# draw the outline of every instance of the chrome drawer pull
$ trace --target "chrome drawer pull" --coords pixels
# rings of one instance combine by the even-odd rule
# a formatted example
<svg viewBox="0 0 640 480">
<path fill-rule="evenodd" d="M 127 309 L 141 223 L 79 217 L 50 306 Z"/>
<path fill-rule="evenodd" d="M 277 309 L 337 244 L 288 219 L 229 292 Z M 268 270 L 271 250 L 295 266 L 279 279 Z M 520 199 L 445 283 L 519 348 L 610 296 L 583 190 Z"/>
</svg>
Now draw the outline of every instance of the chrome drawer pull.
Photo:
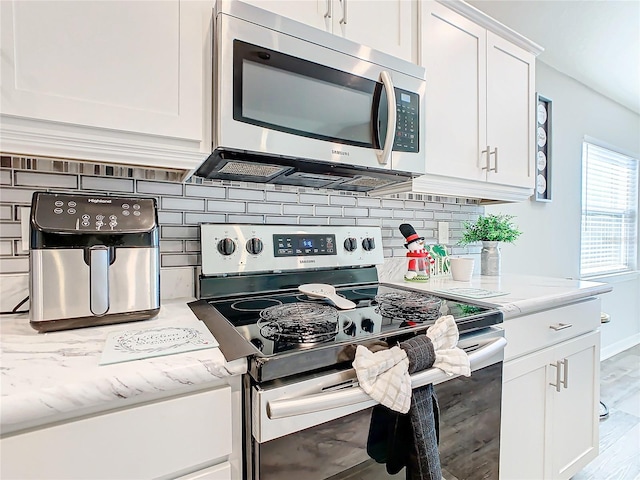
<svg viewBox="0 0 640 480">
<path fill-rule="evenodd" d="M 559 323 L 556 325 L 551 325 L 550 328 L 556 331 L 559 331 L 568 328 L 572 327 L 573 325 L 569 323 Z"/>
</svg>

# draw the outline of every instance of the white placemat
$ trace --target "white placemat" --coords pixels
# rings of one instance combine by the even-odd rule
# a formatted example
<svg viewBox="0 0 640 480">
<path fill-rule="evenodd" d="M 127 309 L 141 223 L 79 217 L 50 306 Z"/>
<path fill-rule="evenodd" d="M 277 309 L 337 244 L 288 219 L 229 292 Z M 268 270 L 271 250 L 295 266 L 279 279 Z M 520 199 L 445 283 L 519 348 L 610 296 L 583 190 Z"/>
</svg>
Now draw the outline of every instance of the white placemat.
<svg viewBox="0 0 640 480">
<path fill-rule="evenodd" d="M 465 287 L 453 287 L 451 288 L 434 290 L 435 292 L 471 298 L 478 299 L 490 298 L 491 297 L 507 295 L 510 293 L 508 292 L 487 290 L 485 289 Z"/>
<path fill-rule="evenodd" d="M 104 365 L 151 357 L 155 357 L 209 348 L 217 347 L 218 343 L 204 324 L 197 320 L 186 322 L 181 322 L 179 326 L 167 326 L 144 329 L 134 329 L 112 333 L 108 335 L 99 365 Z"/>
</svg>

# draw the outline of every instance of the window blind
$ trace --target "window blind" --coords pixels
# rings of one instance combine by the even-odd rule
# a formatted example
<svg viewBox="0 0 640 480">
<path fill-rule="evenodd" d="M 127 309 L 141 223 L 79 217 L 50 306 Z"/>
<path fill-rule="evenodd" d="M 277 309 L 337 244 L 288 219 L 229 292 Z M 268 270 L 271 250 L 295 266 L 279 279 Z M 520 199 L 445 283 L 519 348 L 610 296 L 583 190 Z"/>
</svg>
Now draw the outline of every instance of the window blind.
<svg viewBox="0 0 640 480">
<path fill-rule="evenodd" d="M 583 277 L 628 271 L 637 269 L 638 219 L 638 160 L 633 158 L 588 142 L 583 142 L 582 188 L 581 273 Z"/>
</svg>

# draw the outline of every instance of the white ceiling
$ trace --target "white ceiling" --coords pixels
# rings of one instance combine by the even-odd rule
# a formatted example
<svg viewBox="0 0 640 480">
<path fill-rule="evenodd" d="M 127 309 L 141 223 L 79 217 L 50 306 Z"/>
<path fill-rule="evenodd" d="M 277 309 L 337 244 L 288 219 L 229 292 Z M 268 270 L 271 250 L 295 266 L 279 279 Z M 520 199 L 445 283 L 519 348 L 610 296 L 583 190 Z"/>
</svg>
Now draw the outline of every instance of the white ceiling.
<svg viewBox="0 0 640 480">
<path fill-rule="evenodd" d="M 545 51 L 539 56 L 539 60 L 634 111 L 640 114 L 640 0 L 467 0 L 468 3 L 543 47 Z"/>
</svg>

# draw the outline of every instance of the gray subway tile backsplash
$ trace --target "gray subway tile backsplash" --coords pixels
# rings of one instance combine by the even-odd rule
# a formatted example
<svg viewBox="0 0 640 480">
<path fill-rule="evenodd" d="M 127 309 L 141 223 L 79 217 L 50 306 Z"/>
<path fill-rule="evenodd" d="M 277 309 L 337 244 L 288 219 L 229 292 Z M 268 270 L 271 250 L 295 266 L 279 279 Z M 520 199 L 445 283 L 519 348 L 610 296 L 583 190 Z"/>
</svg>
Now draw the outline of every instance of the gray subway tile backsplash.
<svg viewBox="0 0 640 480">
<path fill-rule="evenodd" d="M 180 196 L 183 192 L 183 185 L 179 183 L 158 182 L 139 180 L 136 183 L 136 192 L 140 194 L 165 195 Z"/>
<path fill-rule="evenodd" d="M 384 256 L 405 256 L 404 239 L 398 228 L 401 222 L 411 223 L 419 234 L 432 243 L 437 237 L 437 221 L 449 222 L 451 240 L 450 251 L 456 254 L 479 253 L 480 247 L 459 247 L 454 244 L 462 236 L 462 222 L 475 219 L 484 209 L 474 201 L 425 195 L 407 194 L 381 198 L 369 197 L 364 194 L 295 187 L 197 179 L 190 179 L 183 183 L 168 181 L 174 178 L 164 172 L 136 167 L 119 167 L 58 160 L 14 157 L 2 157 L 0 172 L 0 273 L 28 272 L 28 255 L 19 248 L 21 232 L 15 207 L 30 205 L 33 191 L 42 190 L 65 192 L 138 195 L 157 197 L 159 209 L 161 264 L 163 268 L 195 267 L 200 261 L 200 223 L 255 223 L 303 225 L 350 225 L 382 227 Z"/>
<path fill-rule="evenodd" d="M 205 199 L 199 199 L 168 197 L 161 197 L 160 208 L 168 210 L 191 211 L 205 211 Z"/>
<path fill-rule="evenodd" d="M 185 195 L 188 197 L 213 198 L 224 199 L 226 191 L 225 188 L 220 187 L 216 187 L 209 185 L 201 185 L 185 184 Z"/>
<path fill-rule="evenodd" d="M 26 171 L 15 171 L 14 184 L 16 186 L 24 186 L 40 188 L 53 188 L 78 189 L 78 180 L 77 175 L 73 175 L 46 173 L 42 173 Z"/>
<path fill-rule="evenodd" d="M 13 220 L 13 210 L 12 205 L 0 205 L 0 220 L 3 221 Z"/>
<path fill-rule="evenodd" d="M 115 178 L 92 176 L 81 176 L 81 190 L 89 190 L 110 192 L 123 193 L 134 193 L 134 180 L 132 179 Z"/>
</svg>

